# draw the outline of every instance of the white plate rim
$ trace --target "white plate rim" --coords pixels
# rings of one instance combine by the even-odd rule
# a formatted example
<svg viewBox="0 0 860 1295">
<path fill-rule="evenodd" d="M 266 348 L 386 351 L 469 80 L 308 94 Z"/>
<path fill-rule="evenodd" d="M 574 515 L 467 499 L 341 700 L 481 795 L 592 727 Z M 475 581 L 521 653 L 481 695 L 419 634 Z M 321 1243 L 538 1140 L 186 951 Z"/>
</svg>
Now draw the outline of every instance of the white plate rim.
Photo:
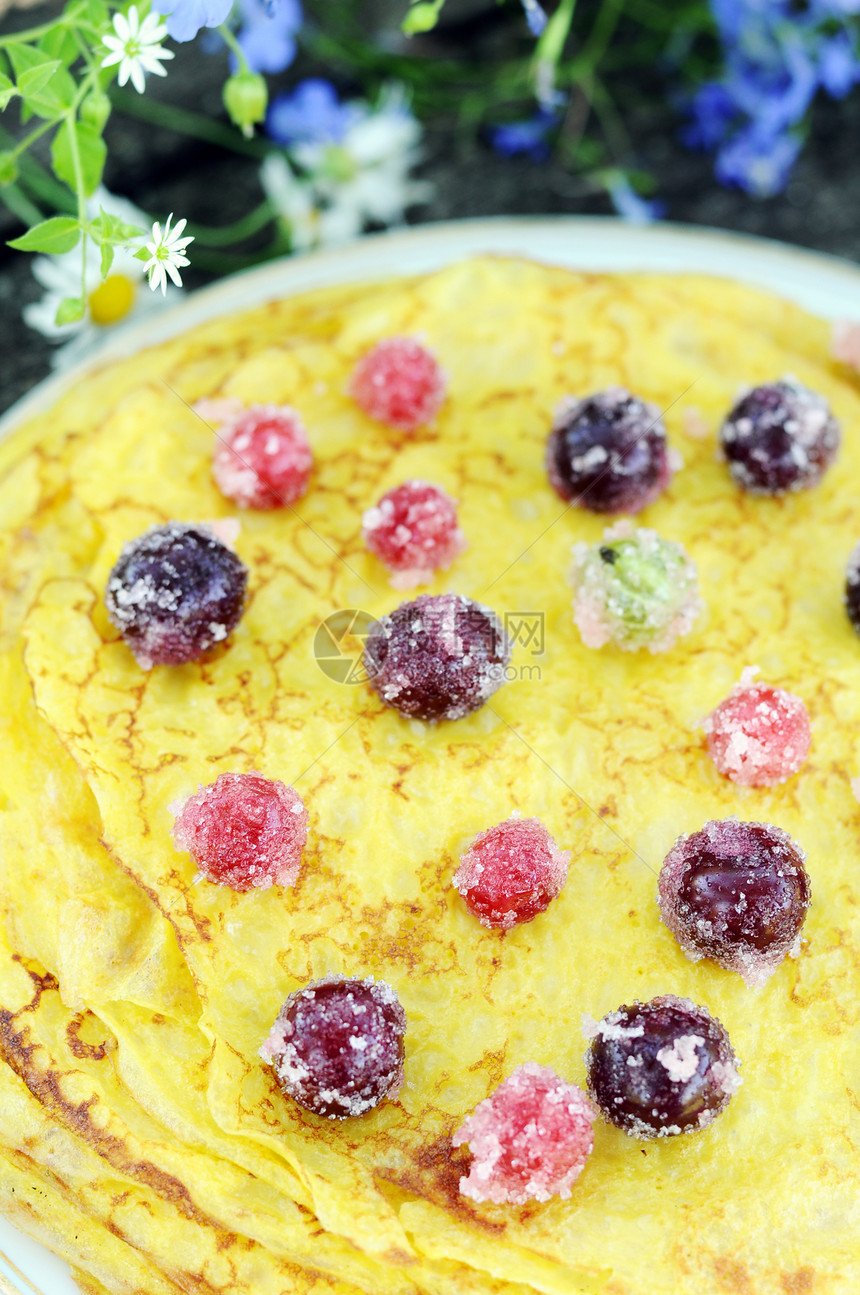
<svg viewBox="0 0 860 1295">
<path fill-rule="evenodd" d="M 98 352 L 82 363 L 45 379 L 0 417 L 0 439 L 50 406 L 86 375 L 216 317 L 320 287 L 430 271 L 480 253 L 529 257 L 542 262 L 591 271 L 699 272 L 732 279 L 771 291 L 826 319 L 860 318 L 860 266 L 831 255 L 757 237 L 714 229 L 661 222 L 651 226 L 632 226 L 618 219 L 571 216 L 527 217 L 504 216 L 429 224 L 366 237 L 348 245 L 270 262 L 230 277 L 182 298 L 176 305 L 117 331 Z M 66 1263 L 0 1216 L 0 1295 L 81 1295 Z"/>
</svg>

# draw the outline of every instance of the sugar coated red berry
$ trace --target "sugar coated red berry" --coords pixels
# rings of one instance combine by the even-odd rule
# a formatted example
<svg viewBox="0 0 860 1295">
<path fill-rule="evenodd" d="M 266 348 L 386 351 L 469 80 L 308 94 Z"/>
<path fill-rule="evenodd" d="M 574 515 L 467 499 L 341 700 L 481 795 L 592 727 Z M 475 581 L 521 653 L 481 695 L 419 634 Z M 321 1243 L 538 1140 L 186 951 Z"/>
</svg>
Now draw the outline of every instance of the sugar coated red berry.
<svg viewBox="0 0 860 1295">
<path fill-rule="evenodd" d="M 365 644 L 364 664 L 370 684 L 383 701 L 406 717 L 432 721 L 461 718 L 479 708 L 503 684 L 511 648 L 496 613 L 464 596 L 452 594 L 424 595 L 395 609 L 374 624 Z"/>
<path fill-rule="evenodd" d="M 513 817 L 477 835 L 461 859 L 460 866 L 453 879 L 453 884 L 479 921 L 487 927 L 505 929 L 530 921 L 547 907 L 560 891 L 566 879 L 571 852 L 559 850 L 546 828 L 535 818 L 521 819 Z"/>
<path fill-rule="evenodd" d="M 742 488 L 752 493 L 776 495 L 815 486 L 836 456 L 840 442 L 839 426 L 824 398 L 804 387 L 793 378 L 786 378 L 754 388 L 737 403 L 727 416 L 720 431 L 720 440 L 733 480 Z"/>
<path fill-rule="evenodd" d="M 860 543 L 858 543 L 852 551 L 846 568 L 845 599 L 845 604 L 848 616 L 854 629 L 860 634 Z"/>
<path fill-rule="evenodd" d="M 797 772 L 807 757 L 811 739 L 810 721 L 804 703 L 800 698 L 781 688 L 754 681 L 756 671 L 756 667 L 744 669 L 740 682 L 729 695 L 704 721 L 708 750 L 719 772 L 739 785 L 760 787 L 777 785 Z"/>
<path fill-rule="evenodd" d="M 658 900 L 663 920 L 692 961 L 707 957 L 727 969 L 738 972 L 750 987 L 763 985 L 789 953 L 796 957 L 800 949 L 800 933 L 810 900 L 810 884 L 801 850 L 782 829 L 767 824 L 729 819 L 708 822 L 700 831 L 680 838 L 664 860 L 659 879 Z"/>
<path fill-rule="evenodd" d="M 468 1176 L 460 1179 L 460 1192 L 478 1202 L 523 1204 L 531 1200 L 545 1202 L 554 1196 L 569 1199 L 572 1186 L 579 1176 L 592 1149 L 594 1110 L 584 1092 L 563 1080 L 551 1069 L 530 1061 L 520 1066 L 467 1118 L 452 1139 L 455 1147 L 468 1143 L 473 1158 Z"/>
<path fill-rule="evenodd" d="M 708 1126 L 725 1107 L 739 1087 L 738 1062 L 724 1026 L 703 1007 L 673 995 L 664 995 L 645 1003 L 636 1002 L 613 1011 L 598 1022 L 585 1016 L 583 1030 L 591 1041 L 586 1057 L 589 1093 L 607 1119 L 628 1134 L 643 1139 L 695 1132 Z"/>
<path fill-rule="evenodd" d="M 213 475 L 221 493 L 241 506 L 259 510 L 269 510 L 290 504 L 305 493 L 313 461 L 312 454 L 300 415 L 289 406 L 255 404 L 245 407 L 237 400 L 201 401 L 195 408 L 216 429 L 216 444 L 213 465 Z"/>
<path fill-rule="evenodd" d="M 162 664 L 183 664 L 197 659 L 208 649 L 227 638 L 241 617 L 249 573 L 233 550 L 221 542 L 211 525 L 174 522 L 155 526 L 125 545 L 109 576 L 105 600 L 110 620 L 121 632 L 141 668 Z"/>
<path fill-rule="evenodd" d="M 395 1096 L 403 1080 L 406 1016 L 394 989 L 385 982 L 332 975 L 311 983 L 288 996 L 259 1055 L 272 1064 L 282 1090 L 305 1109 L 331 1120 L 364 1115 L 388 1096 Z"/>
<path fill-rule="evenodd" d="M 657 408 L 620 387 L 612 387 L 583 399 L 568 396 L 557 408 L 547 448 L 546 464 L 550 482 L 561 497 L 597 513 L 636 513 L 656 499 L 669 482 L 672 473 L 665 426 Z"/>
<path fill-rule="evenodd" d="M 433 420 L 444 402 L 446 391 L 445 377 L 435 357 L 415 339 L 406 337 L 393 337 L 380 342 L 358 362 L 351 378 L 349 392 L 363 410 L 372 418 L 404 432 L 412 432 Z"/>
<path fill-rule="evenodd" d="M 308 815 L 301 798 L 291 787 L 256 773 L 225 773 L 190 797 L 172 807 L 176 816 L 173 828 L 175 849 L 190 852 L 203 877 L 238 891 L 295 884 L 307 835 Z"/>
<path fill-rule="evenodd" d="M 436 569 L 447 569 L 466 546 L 465 536 L 458 526 L 456 502 L 440 487 L 421 480 L 409 480 L 382 496 L 378 504 L 364 513 L 362 535 L 369 549 L 384 562 L 394 574 L 390 582 L 394 588 L 407 589 L 430 581 Z"/>
</svg>

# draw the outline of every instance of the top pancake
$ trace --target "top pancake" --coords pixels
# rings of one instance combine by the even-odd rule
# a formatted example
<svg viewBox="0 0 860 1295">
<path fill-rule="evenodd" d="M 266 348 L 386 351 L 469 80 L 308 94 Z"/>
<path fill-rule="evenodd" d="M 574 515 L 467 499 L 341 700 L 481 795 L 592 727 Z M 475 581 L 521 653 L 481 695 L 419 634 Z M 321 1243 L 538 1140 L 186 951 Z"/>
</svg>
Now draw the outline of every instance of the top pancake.
<svg viewBox="0 0 860 1295">
<path fill-rule="evenodd" d="M 778 299 L 705 276 L 589 276 L 515 260 L 480 259 L 420 278 L 319 291 L 213 323 L 89 378 L 0 448 L 3 583 L 2 899 L 9 942 L 2 980 L 0 1127 L 8 1208 L 14 1171 L 42 1184 L 37 1224 L 109 1290 L 208 1289 L 268 1295 L 290 1290 L 565 1293 L 594 1289 L 617 1295 L 854 1291 L 860 1278 L 856 1096 L 860 955 L 855 879 L 859 812 L 848 779 L 859 770 L 860 646 L 841 605 L 845 560 L 859 536 L 860 404 L 856 387 L 828 358 L 826 326 Z M 531 1059 L 583 1083 L 581 1018 L 662 993 L 688 995 L 721 1019 L 742 1062 L 743 1088 L 707 1133 L 643 1145 L 598 1122 L 594 1151 L 569 1201 L 519 1207 L 475 1206 L 456 1191 L 467 1157 L 450 1149 L 450 1134 L 516 1065 Z M 686 466 L 640 521 L 685 546 L 698 567 L 706 612 L 688 637 L 666 655 L 585 649 L 572 622 L 567 574 L 573 542 L 598 539 L 607 521 L 561 503 L 546 481 L 543 449 L 556 402 L 618 383 L 658 405 Z M 293 510 L 243 514 L 237 550 L 250 569 L 248 610 L 227 646 L 200 664 L 142 672 L 107 620 L 102 593 L 121 544 L 154 523 L 235 515 L 211 481 L 212 434 L 189 406 L 213 395 L 295 405 L 305 420 L 316 461 L 309 491 Z M 336 683 L 313 658 L 315 631 L 337 609 L 382 614 L 402 601 L 360 539 L 361 512 L 408 476 L 434 480 L 457 498 L 469 548 L 430 588 L 474 596 L 520 628 L 509 681 L 472 717 L 435 726 L 402 720 L 362 683 Z M 677 835 L 729 814 L 782 826 L 805 849 L 813 893 L 802 952 L 758 992 L 708 961 L 690 964 L 657 917 L 656 872 Z M 286 1100 L 256 1053 L 287 993 L 328 971 L 383 977 L 395 987 L 408 1014 L 406 1082 L 399 1095 L 359 1121 L 332 1124 Z M 194 880 L 194 863 L 171 846 L 169 804 L 225 772 L 254 770 L 296 786 L 310 811 L 310 838 L 297 888 L 241 894 Z M 817 489 L 776 500 L 743 496 L 715 456 L 716 428 L 741 387 L 789 374 L 828 397 L 843 428 L 842 453 Z M 566 887 L 544 915 L 506 934 L 481 928 L 450 885 L 464 842 L 516 810 L 539 817 L 573 858 Z M 797 777 L 777 789 L 740 789 L 715 773 L 696 725 L 751 665 L 805 699 L 813 724 L 812 755 Z M 450 396 L 434 425 L 410 439 L 367 420 L 345 393 L 354 362 L 382 336 L 420 335 L 450 375 Z M 83 1260 L 71 1243 L 70 1200 L 91 1237 Z"/>
</svg>

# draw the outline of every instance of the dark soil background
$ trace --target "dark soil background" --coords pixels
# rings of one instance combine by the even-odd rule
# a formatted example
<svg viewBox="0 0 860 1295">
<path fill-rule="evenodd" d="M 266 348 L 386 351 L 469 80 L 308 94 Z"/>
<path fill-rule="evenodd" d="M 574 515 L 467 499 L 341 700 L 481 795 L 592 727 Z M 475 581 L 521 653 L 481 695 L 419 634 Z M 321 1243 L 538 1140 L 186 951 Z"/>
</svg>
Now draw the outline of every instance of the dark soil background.
<svg viewBox="0 0 860 1295">
<path fill-rule="evenodd" d="M 679 119 L 665 103 L 665 87 L 644 86 L 632 89 L 623 113 L 630 143 L 624 163 L 652 173 L 667 219 L 767 236 L 860 261 L 860 92 L 838 104 L 824 100 L 815 107 L 808 141 L 784 195 L 761 201 L 717 185 L 709 157 L 689 152 L 678 140 Z M 212 226 L 237 220 L 261 201 L 257 160 L 140 120 L 115 109 L 107 126 L 109 159 L 105 185 L 161 219 L 169 210 Z M 558 161 L 542 163 L 496 156 L 479 132 L 464 132 L 442 118 L 425 126 L 424 158 L 417 175 L 434 183 L 434 197 L 408 213 L 409 224 L 492 215 L 613 214 L 606 196 L 590 190 Z M 0 211 L 0 412 L 50 372 L 51 344 L 23 324 L 19 310 L 42 293 L 31 272 L 31 258 L 4 245 L 23 228 L 5 208 Z M 225 67 L 224 53 L 206 54 L 199 40 L 178 48 L 166 79 L 149 78 L 146 98 L 224 119 L 220 99 Z M 470 40 L 480 56 L 480 34 L 498 11 L 492 1 L 470 0 L 468 20 L 425 39 L 424 51 L 433 58 L 462 52 Z M 53 7 L 43 6 L 5 15 L 0 24 L 6 30 L 46 20 Z M 303 76 L 328 70 L 304 57 L 272 83 L 286 89 Z M 189 289 L 208 282 L 214 275 L 202 272 L 199 256 L 184 280 Z M 241 248 L 246 257 L 267 242 L 263 234 Z M 340 78 L 340 89 L 352 94 L 361 88 Z"/>
</svg>

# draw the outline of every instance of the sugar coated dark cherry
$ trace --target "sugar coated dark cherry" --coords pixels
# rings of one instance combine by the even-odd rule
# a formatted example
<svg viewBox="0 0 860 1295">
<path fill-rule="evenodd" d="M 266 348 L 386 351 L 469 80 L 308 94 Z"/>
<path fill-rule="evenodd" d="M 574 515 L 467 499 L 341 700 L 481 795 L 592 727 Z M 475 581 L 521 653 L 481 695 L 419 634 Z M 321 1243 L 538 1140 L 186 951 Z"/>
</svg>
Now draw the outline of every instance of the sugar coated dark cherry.
<svg viewBox="0 0 860 1295">
<path fill-rule="evenodd" d="M 562 499 L 570 500 L 596 513 L 636 513 L 653 501 L 667 485 L 671 474 L 665 426 L 656 408 L 622 388 L 614 387 L 582 399 L 567 398 L 558 408 L 548 443 L 546 462 L 550 481 Z"/>
<path fill-rule="evenodd" d="M 706 823 L 701 830 L 677 841 L 663 863 L 658 886 L 660 911 L 664 921 L 689 957 L 696 961 L 705 956 L 742 975 L 747 984 L 758 987 L 769 978 L 788 953 L 798 952 L 801 929 L 810 900 L 811 889 L 801 850 L 782 829 L 764 823 L 741 822 L 734 818 Z"/>
<path fill-rule="evenodd" d="M 594 1110 L 582 1090 L 562 1080 L 553 1070 L 530 1061 L 520 1066 L 467 1118 L 452 1139 L 455 1148 L 467 1142 L 473 1158 L 469 1174 L 460 1180 L 460 1192 L 478 1202 L 523 1204 L 530 1200 L 546 1201 L 553 1197 L 570 1198 L 572 1185 L 579 1176 L 592 1149 Z"/>
<path fill-rule="evenodd" d="M 839 426 L 824 399 L 789 377 L 754 388 L 737 403 L 727 417 L 720 431 L 720 440 L 733 480 L 742 488 L 752 493 L 776 495 L 815 486 L 836 456 L 840 442 Z"/>
<path fill-rule="evenodd" d="M 483 925 L 492 928 L 508 929 L 531 920 L 546 909 L 560 891 L 566 879 L 570 852 L 559 850 L 546 828 L 536 818 L 522 819 L 511 818 L 479 834 L 463 855 L 453 883 L 470 909 Z"/>
<path fill-rule="evenodd" d="M 105 600 L 110 620 L 119 629 L 141 666 L 147 670 L 153 665 L 186 663 L 197 659 L 208 649 L 227 638 L 241 617 L 249 572 L 239 558 L 207 525 L 172 522 L 155 526 L 125 545 L 109 577 Z"/>
<path fill-rule="evenodd" d="M 673 995 L 664 995 L 645 1003 L 634 1002 L 608 1014 L 589 1031 L 591 1042 L 586 1058 L 589 1093 L 607 1119 L 627 1133 L 643 1139 L 689 1133 L 705 1128 L 724 1109 L 740 1084 L 736 1058 L 724 1026 L 703 1007 Z"/>
<path fill-rule="evenodd" d="M 176 814 L 172 835 L 177 850 L 189 852 L 203 875 L 210 881 L 228 886 L 237 891 L 295 884 L 307 835 L 308 815 L 301 798 L 291 787 L 256 773 L 223 773 L 212 783 L 173 808 Z"/>
<path fill-rule="evenodd" d="M 491 610 L 461 595 L 424 595 L 395 609 L 373 625 L 365 646 L 364 661 L 370 684 L 383 701 L 406 717 L 429 721 L 461 718 L 479 708 L 503 684 L 511 649 L 497 616 Z"/>
<path fill-rule="evenodd" d="M 272 1064 L 283 1091 L 305 1109 L 330 1119 L 343 1119 L 362 1115 L 399 1090 L 403 1076 L 406 1016 L 395 991 L 384 981 L 330 976 L 311 983 L 287 997 L 260 1055 Z"/>
</svg>

